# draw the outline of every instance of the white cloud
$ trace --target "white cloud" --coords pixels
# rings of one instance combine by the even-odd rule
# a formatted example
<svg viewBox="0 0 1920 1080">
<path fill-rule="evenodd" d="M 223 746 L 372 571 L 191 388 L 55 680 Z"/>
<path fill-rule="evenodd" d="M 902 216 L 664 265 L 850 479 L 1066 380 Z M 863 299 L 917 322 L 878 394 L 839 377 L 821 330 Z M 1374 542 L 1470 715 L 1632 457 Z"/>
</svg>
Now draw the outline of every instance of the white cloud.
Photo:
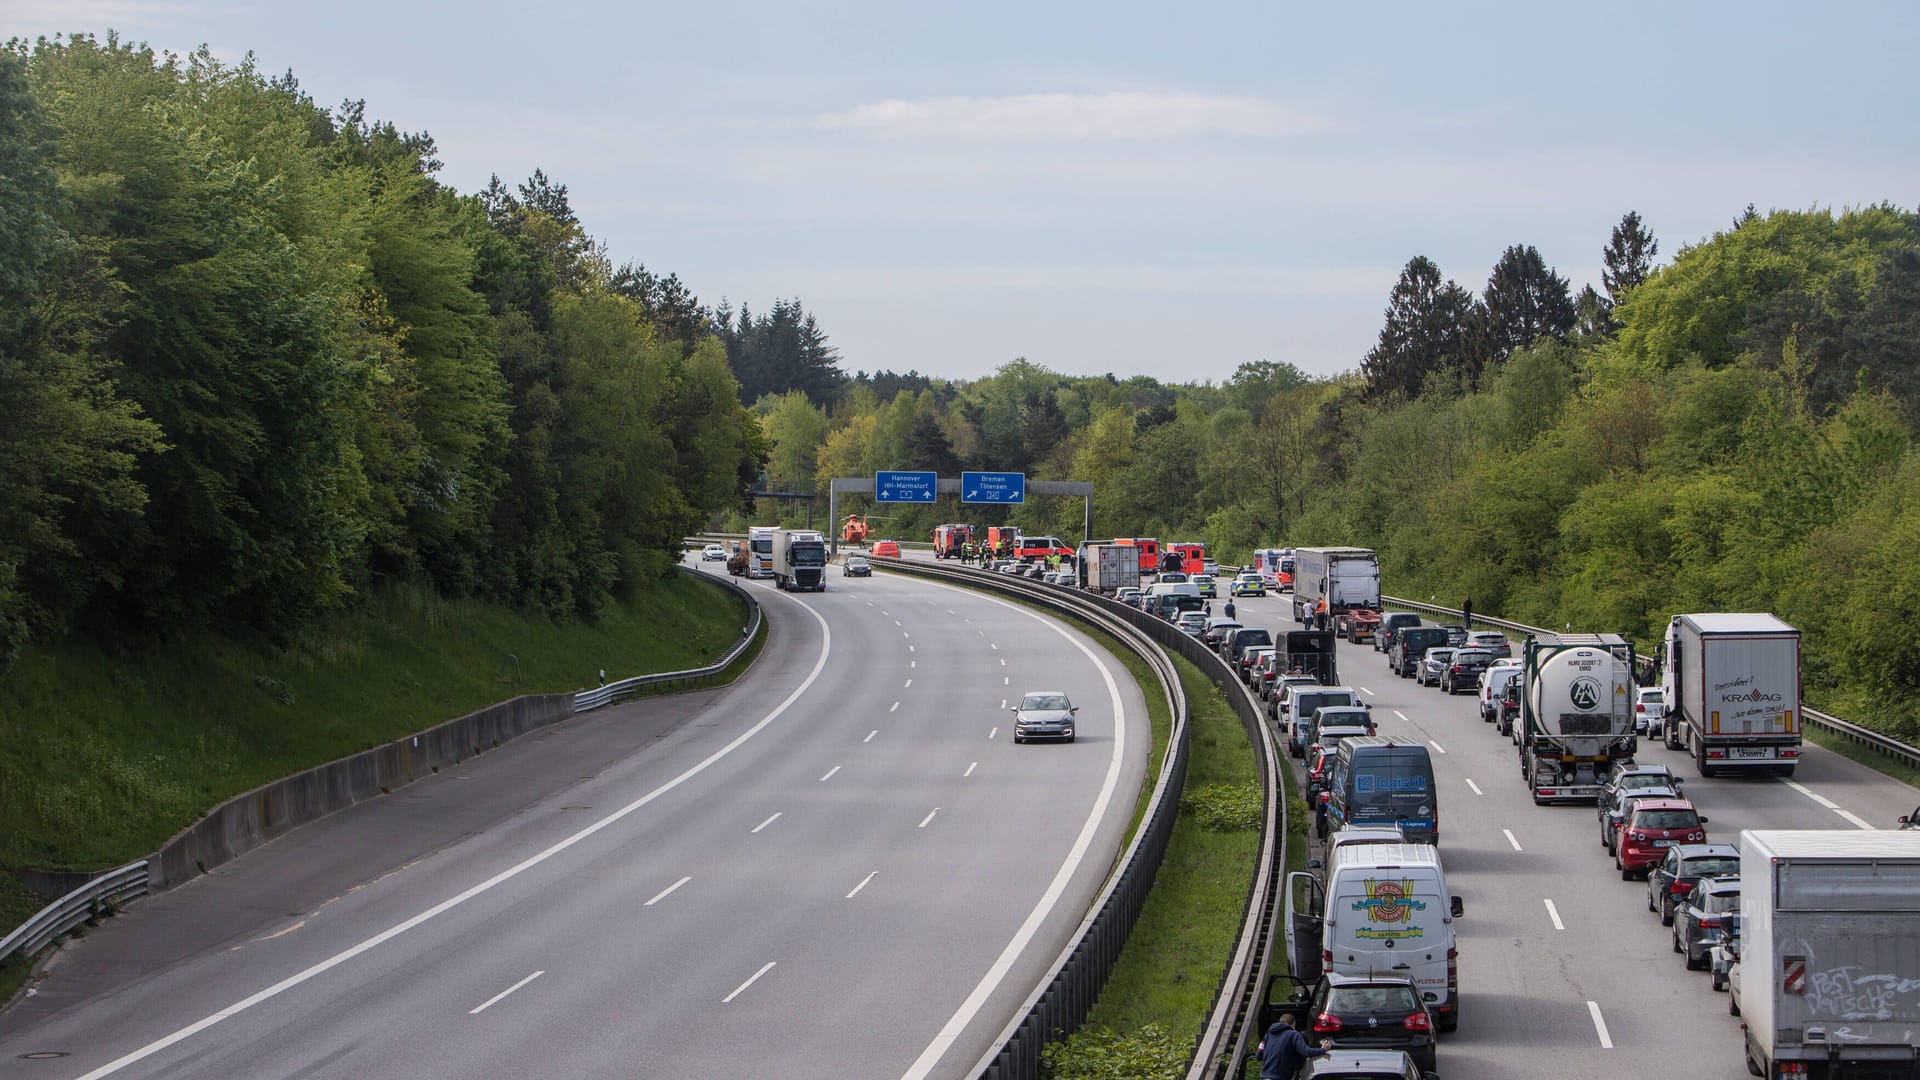
<svg viewBox="0 0 1920 1080">
<path fill-rule="evenodd" d="M 1292 136 L 1323 130 L 1330 126 L 1325 119 L 1272 100 L 1181 92 L 1112 92 L 1100 94 L 1049 93 L 992 97 L 952 97 L 918 100 L 889 99 L 818 117 L 820 126 L 892 136 L 922 136 L 975 139 L 1159 139 L 1198 136 Z"/>
</svg>

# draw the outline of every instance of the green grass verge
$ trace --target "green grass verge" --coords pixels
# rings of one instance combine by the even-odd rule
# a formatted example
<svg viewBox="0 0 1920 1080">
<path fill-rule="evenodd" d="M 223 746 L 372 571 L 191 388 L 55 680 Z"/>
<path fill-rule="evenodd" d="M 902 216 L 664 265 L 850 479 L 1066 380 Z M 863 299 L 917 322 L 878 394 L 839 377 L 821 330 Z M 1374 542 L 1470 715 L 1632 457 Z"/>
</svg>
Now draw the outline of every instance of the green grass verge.
<svg viewBox="0 0 1920 1080">
<path fill-rule="evenodd" d="M 1139 919 L 1082 1033 L 1052 1052 L 1054 1076 L 1094 1075 L 1070 1060 L 1077 1048 L 1110 1062 L 1132 1051 L 1102 1046 L 1105 1032 L 1146 1033 L 1141 1042 L 1158 1045 L 1164 1033 L 1175 1033 L 1189 1052 L 1212 1004 L 1239 927 L 1248 887 L 1247 874 L 1258 856 L 1258 828 L 1219 832 L 1206 827 L 1210 816 L 1190 798 L 1183 801 L 1166 856 Z M 1175 658 L 1190 709 L 1191 741 L 1186 790 L 1258 788 L 1258 770 L 1243 729 L 1222 693 L 1194 664 Z M 1120 1067 L 1145 1070 L 1161 1068 L 1150 1045 Z M 1147 1070 L 1126 1075 L 1159 1075 Z"/>
<path fill-rule="evenodd" d="M 376 593 L 363 610 L 328 618 L 286 648 L 212 635 L 125 657 L 74 640 L 29 649 L 0 681 L 0 867 L 95 871 L 142 857 L 219 801 L 282 776 L 372 747 L 522 693 L 566 692 L 595 685 L 603 667 L 609 678 L 702 666 L 736 642 L 746 621 L 745 605 L 734 593 L 677 572 L 607 610 L 595 623 L 558 623 L 499 606 L 439 597 L 422 588 L 393 588 Z"/>
</svg>

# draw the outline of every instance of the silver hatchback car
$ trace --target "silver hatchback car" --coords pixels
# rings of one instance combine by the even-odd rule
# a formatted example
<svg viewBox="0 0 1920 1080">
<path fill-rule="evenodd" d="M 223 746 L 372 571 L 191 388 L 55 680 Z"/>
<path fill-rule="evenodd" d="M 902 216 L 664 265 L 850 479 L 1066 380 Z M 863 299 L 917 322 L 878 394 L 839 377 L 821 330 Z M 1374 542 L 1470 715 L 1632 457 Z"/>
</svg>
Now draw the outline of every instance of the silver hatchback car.
<svg viewBox="0 0 1920 1080">
<path fill-rule="evenodd" d="M 1071 743 L 1075 740 L 1075 718 L 1078 708 L 1072 705 L 1067 694 L 1057 691 L 1039 691 L 1026 693 L 1017 705 L 1012 708 L 1015 718 L 1013 739 L 1016 744 L 1041 739 L 1059 740 Z"/>
</svg>

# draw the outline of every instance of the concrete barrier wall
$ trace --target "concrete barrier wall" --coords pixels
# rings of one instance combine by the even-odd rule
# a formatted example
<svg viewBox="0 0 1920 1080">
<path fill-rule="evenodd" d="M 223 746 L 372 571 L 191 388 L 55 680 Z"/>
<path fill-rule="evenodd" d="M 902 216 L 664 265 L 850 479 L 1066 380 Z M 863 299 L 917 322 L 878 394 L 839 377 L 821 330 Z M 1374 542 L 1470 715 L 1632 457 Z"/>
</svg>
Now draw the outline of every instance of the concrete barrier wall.
<svg viewBox="0 0 1920 1080">
<path fill-rule="evenodd" d="M 229 799 L 171 839 L 151 858 L 153 891 L 174 887 L 290 830 L 344 808 L 402 787 L 442 767 L 453 765 L 522 734 L 573 716 L 573 693 L 521 696 L 387 744 L 298 773 Z"/>
</svg>

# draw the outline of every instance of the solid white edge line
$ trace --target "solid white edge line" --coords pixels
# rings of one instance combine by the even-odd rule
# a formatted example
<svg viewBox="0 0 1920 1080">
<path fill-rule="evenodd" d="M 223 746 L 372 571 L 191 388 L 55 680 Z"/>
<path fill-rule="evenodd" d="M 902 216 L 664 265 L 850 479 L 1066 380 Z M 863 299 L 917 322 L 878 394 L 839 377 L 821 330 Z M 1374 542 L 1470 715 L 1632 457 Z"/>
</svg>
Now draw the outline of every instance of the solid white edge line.
<svg viewBox="0 0 1920 1080">
<path fill-rule="evenodd" d="M 938 813 L 940 808 L 936 807 L 923 818 L 917 827 L 923 829 L 931 822 Z"/>
<path fill-rule="evenodd" d="M 730 1003 L 776 965 L 775 961 L 769 961 L 755 973 L 722 1000 L 723 1004 Z"/>
<path fill-rule="evenodd" d="M 1836 813 L 1861 829 L 1872 831 L 1877 830 L 1877 826 L 1844 809 L 1836 809 Z"/>
<path fill-rule="evenodd" d="M 806 602 L 793 601 L 821 625 L 823 636 L 820 654 L 806 678 L 765 717 L 701 761 L 641 797 L 515 865 L 382 932 L 178 1030 L 80 1076 L 75 1080 L 100 1080 L 341 965 L 519 875 L 614 824 L 697 776 L 770 725 L 799 699 L 821 675 L 831 651 L 831 629 L 825 619 Z"/>
<path fill-rule="evenodd" d="M 946 1025 L 902 1076 L 902 1080 L 925 1080 L 997 990 L 1059 900 L 1085 856 L 1116 792 L 1125 758 L 1126 738 L 1125 708 L 1117 681 L 1107 663 L 1064 626 L 1036 612 L 1005 601 L 989 598 L 992 602 L 1041 622 L 1078 648 L 1101 674 L 1109 694 L 1114 720 L 1114 733 L 1108 769 L 1100 791 L 1067 858 L 1018 931 Z"/>
<path fill-rule="evenodd" d="M 1799 792 L 1825 808 L 1832 810 L 1840 810 L 1838 804 L 1812 790 L 1801 783 L 1791 780 L 1783 780 L 1784 785 Z"/>
<path fill-rule="evenodd" d="M 1523 850 L 1522 846 L 1510 829 L 1502 829 L 1502 831 L 1512 847 L 1516 852 Z"/>
<path fill-rule="evenodd" d="M 781 816 L 784 812 L 775 812 L 753 829 L 750 830 L 750 834 L 756 834 L 763 830 L 770 825 Z"/>
<path fill-rule="evenodd" d="M 470 1011 L 468 1015 L 476 1015 L 495 1004 L 544 974 L 545 970 L 537 970 Z"/>
<path fill-rule="evenodd" d="M 1484 792 L 1479 787 L 1471 778 L 1466 778 L 1465 782 L 1473 791 L 1478 796 L 1483 796 Z"/>
<path fill-rule="evenodd" d="M 1603 1049 L 1613 1049 L 1613 1044 L 1606 1025 L 1597 1002 L 1591 1000 L 1586 1003 Z"/>
<path fill-rule="evenodd" d="M 1563 931 L 1565 927 L 1554 903 L 1550 898 L 1545 898 L 1543 901 L 1551 921 L 1555 929 Z"/>
<path fill-rule="evenodd" d="M 858 885 L 856 885 L 844 898 L 851 899 L 855 896 L 862 890 L 877 876 L 878 870 L 869 873 Z"/>
<path fill-rule="evenodd" d="M 664 899 L 679 889 L 691 880 L 690 876 L 683 876 L 671 885 L 664 889 L 646 902 L 643 906 L 652 906 Z M 761 828 L 774 819 L 769 817 L 768 822 L 762 824 Z M 781 816 L 776 813 L 773 817 Z M 753 832 L 759 832 L 756 828 Z"/>
</svg>

